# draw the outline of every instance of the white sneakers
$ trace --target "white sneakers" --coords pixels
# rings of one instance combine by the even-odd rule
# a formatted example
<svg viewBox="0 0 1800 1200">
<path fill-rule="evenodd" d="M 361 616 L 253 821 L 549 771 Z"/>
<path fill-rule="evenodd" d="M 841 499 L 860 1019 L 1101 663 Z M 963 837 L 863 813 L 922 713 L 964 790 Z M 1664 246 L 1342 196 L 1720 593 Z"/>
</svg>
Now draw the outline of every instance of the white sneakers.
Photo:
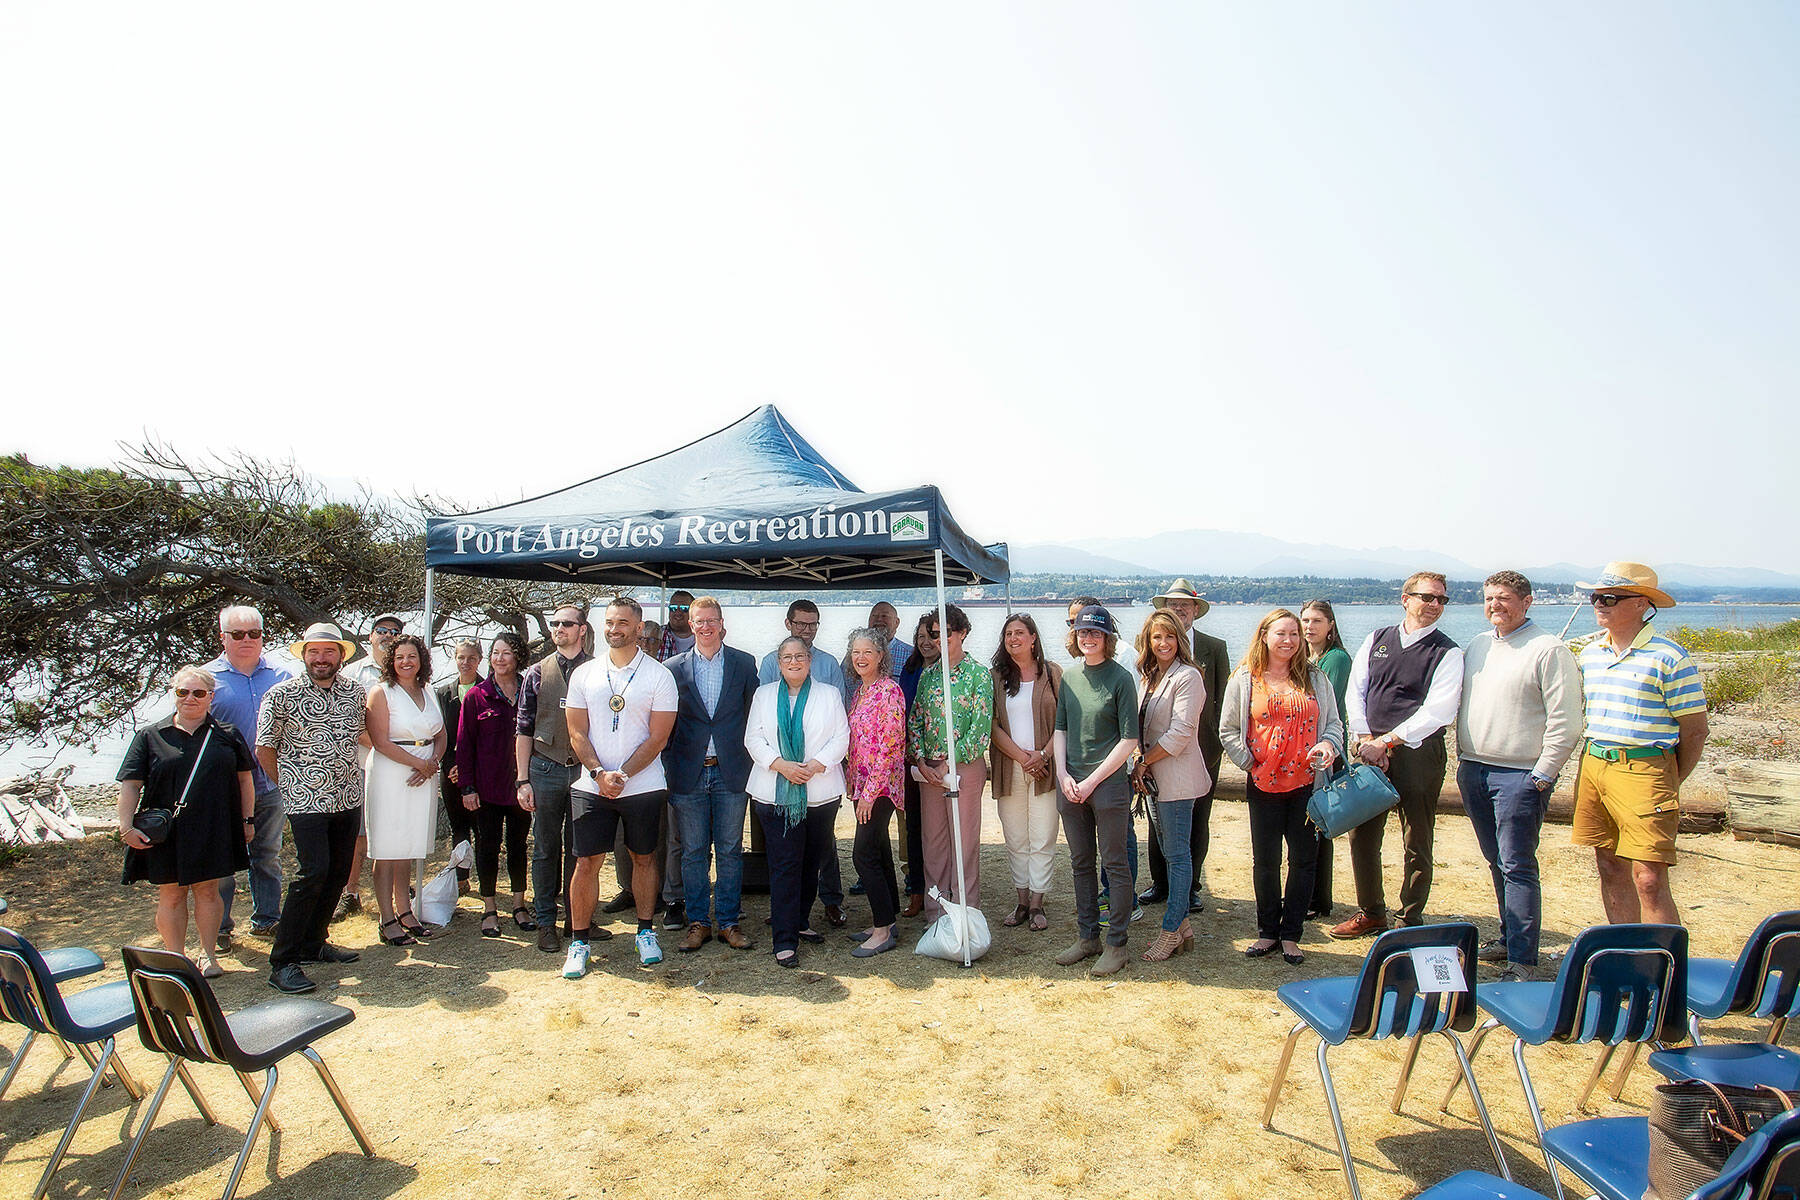
<svg viewBox="0 0 1800 1200">
<path fill-rule="evenodd" d="M 636 935 L 636 944 L 642 966 L 650 966 L 661 962 L 663 957 L 657 935 L 653 929 L 640 929 Z"/>
<path fill-rule="evenodd" d="M 577 980 L 584 978 L 589 969 L 590 951 L 588 941 L 575 940 L 570 943 L 562 972 L 564 979 Z M 646 967 L 660 963 L 664 958 L 655 930 L 645 929 L 636 934 L 636 946 L 641 964 Z"/>
<path fill-rule="evenodd" d="M 562 974 L 565 979 L 574 980 L 582 979 L 588 971 L 589 956 L 590 952 L 588 943 L 582 939 L 571 942 L 568 949 Z"/>
</svg>

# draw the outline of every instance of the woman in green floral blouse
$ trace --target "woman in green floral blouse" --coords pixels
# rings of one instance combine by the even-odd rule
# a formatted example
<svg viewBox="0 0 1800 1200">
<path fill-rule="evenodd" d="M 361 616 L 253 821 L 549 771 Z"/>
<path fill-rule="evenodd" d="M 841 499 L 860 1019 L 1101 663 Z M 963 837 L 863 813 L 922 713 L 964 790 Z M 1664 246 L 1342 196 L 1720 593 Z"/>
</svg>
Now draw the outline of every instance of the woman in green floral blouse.
<svg viewBox="0 0 1800 1200">
<path fill-rule="evenodd" d="M 946 606 L 943 630 L 933 615 L 928 622 L 931 637 L 942 633 L 942 658 L 923 673 L 908 721 L 908 748 L 921 775 L 919 815 L 922 828 L 922 852 L 927 892 L 934 887 L 945 897 L 957 897 L 956 849 L 952 834 L 950 808 L 944 785 L 948 752 L 945 722 L 945 671 L 949 672 L 958 786 L 957 818 L 959 823 L 964 886 L 963 903 L 979 908 L 979 866 L 981 805 L 992 726 L 992 685 L 989 671 L 963 651 L 971 627 L 967 615 L 956 605 Z M 942 907 L 928 897 L 925 916 L 931 920 L 942 914 Z"/>
</svg>

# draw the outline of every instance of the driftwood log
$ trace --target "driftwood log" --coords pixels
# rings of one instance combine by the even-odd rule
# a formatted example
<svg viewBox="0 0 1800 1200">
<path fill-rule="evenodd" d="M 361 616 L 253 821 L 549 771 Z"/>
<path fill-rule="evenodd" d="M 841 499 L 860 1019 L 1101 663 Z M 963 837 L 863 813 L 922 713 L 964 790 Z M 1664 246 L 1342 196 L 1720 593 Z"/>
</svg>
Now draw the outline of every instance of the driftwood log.
<svg viewBox="0 0 1800 1200">
<path fill-rule="evenodd" d="M 47 842 L 79 840 L 85 836 L 86 829 L 63 785 L 73 767 L 66 766 L 49 776 L 32 775 L 0 781 L 0 843 L 19 845 L 35 845 Z"/>
<path fill-rule="evenodd" d="M 1755 840 L 1800 847 L 1800 764 L 1780 762 L 1741 762 L 1731 765 L 1726 774 L 1729 819 L 1734 836 L 1740 840 Z"/>
</svg>

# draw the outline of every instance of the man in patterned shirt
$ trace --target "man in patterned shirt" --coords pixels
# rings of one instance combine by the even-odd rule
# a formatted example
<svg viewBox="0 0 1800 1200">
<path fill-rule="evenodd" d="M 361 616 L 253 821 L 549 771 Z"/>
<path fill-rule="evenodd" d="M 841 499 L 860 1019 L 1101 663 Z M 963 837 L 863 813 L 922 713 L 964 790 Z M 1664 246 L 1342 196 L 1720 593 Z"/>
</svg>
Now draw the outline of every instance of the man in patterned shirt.
<svg viewBox="0 0 1800 1200">
<path fill-rule="evenodd" d="M 277 685 L 265 695 L 256 731 L 256 755 L 265 774 L 280 789 L 299 868 L 288 888 L 271 951 L 270 986 L 287 993 L 311 992 L 317 986 L 300 970 L 302 962 L 351 963 L 360 956 L 325 941 L 332 911 L 348 879 L 356 839 L 361 830 L 363 813 L 363 769 L 359 750 L 365 735 L 365 688 L 340 674 L 342 664 L 356 649 L 333 624 L 316 623 L 289 649 L 306 667 L 306 676 Z"/>
<path fill-rule="evenodd" d="M 1657 610 L 1676 603 L 1658 584 L 1657 573 L 1641 563 L 1610 562 L 1595 583 L 1577 582 L 1577 588 L 1591 591 L 1596 621 L 1605 634 L 1584 648 L 1580 660 L 1586 706 L 1587 731 L 1572 821 L 1573 844 L 1594 846 L 1603 902 L 1610 923 L 1681 923 L 1668 882 L 1680 817 L 1678 790 L 1698 764 L 1709 731 L 1700 675 L 1682 646 L 1651 633 L 1649 625 Z"/>
</svg>

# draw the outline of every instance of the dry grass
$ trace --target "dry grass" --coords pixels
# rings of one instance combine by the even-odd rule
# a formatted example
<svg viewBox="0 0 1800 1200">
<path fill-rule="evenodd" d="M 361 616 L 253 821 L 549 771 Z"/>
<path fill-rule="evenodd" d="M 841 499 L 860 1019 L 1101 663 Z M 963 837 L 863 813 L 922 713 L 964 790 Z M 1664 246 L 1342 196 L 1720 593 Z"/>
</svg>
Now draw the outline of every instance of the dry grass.
<svg viewBox="0 0 1800 1200">
<path fill-rule="evenodd" d="M 1354 971 L 1366 944 L 1336 945 L 1311 924 L 1301 969 L 1239 954 L 1254 935 L 1243 805 L 1220 801 L 1207 877 L 1213 902 L 1198 926 L 1200 952 L 1099 982 L 1049 962 L 1073 933 L 1065 865 L 1059 867 L 1050 933 L 1000 928 L 1009 878 L 990 809 L 983 869 L 996 946 L 972 971 L 902 953 L 855 961 L 842 939 L 803 949 L 804 970 L 783 972 L 768 960 L 763 898 L 749 897 L 746 927 L 758 932 L 759 949 L 736 955 L 716 946 L 639 970 L 623 924 L 581 984 L 561 980 L 554 960 L 515 933 L 496 941 L 477 937 L 470 901 L 447 937 L 406 953 L 378 945 L 371 921 L 355 919 L 335 935 L 364 954 L 354 967 L 311 969 L 360 1019 L 321 1044 L 382 1155 L 361 1160 L 309 1070 L 286 1071 L 274 1105 L 288 1129 L 262 1145 L 241 1189 L 244 1196 L 717 1197 L 1217 1196 L 1221 1198 L 1345 1194 L 1308 1040 L 1303 1040 L 1272 1133 L 1256 1124 L 1288 1018 L 1272 991 L 1284 979 Z M 1401 1046 L 1357 1044 L 1332 1055 L 1363 1190 L 1370 1200 L 1407 1196 L 1467 1166 L 1492 1166 L 1463 1099 L 1448 1117 L 1434 1110 L 1451 1067 L 1442 1045 L 1424 1052 L 1405 1114 L 1386 1112 Z M 117 850 L 102 840 L 38 851 L 0 876 L 22 930 L 42 943 L 108 947 L 153 940 L 150 892 L 117 886 Z M 1800 893 L 1797 851 L 1716 836 L 1686 839 L 1676 887 L 1699 954 L 1730 955 L 1756 920 Z M 206 1129 L 178 1088 L 171 1094 L 126 1192 L 130 1197 L 217 1195 L 250 1111 L 230 1077 L 211 1069 L 201 1079 L 226 1125 Z M 0 1196 L 28 1195 L 87 1075 L 40 1046 L 0 1107 Z M 92 1195 L 111 1184 L 137 1111 L 114 1089 L 101 1095 L 52 1188 L 52 1196 Z M 1591 857 L 1567 845 L 1567 829 L 1549 828 L 1544 853 L 1550 947 L 1600 916 Z M 1493 896 L 1465 821 L 1441 819 L 1433 916 L 1472 914 L 1491 935 Z M 1548 1186 L 1532 1162 L 1528 1117 L 1504 1050 L 1493 1045 L 1476 1068 L 1520 1180 Z M 1536 1081 L 1551 1122 L 1567 1120 L 1592 1055 L 1549 1049 L 1531 1052 Z M 245 942 L 218 990 L 228 1008 L 266 999 L 266 944 Z M 1619 1111 L 1642 1112 L 1648 1071 L 1635 1075 Z M 123 1052 L 141 1078 L 161 1073 L 134 1039 Z M 1340 850 L 1339 907 L 1351 898 L 1346 855 Z M 1132 929 L 1138 949 L 1153 936 L 1154 917 Z M 1389 833 L 1390 887 L 1397 873 L 1398 835 Z"/>
</svg>

